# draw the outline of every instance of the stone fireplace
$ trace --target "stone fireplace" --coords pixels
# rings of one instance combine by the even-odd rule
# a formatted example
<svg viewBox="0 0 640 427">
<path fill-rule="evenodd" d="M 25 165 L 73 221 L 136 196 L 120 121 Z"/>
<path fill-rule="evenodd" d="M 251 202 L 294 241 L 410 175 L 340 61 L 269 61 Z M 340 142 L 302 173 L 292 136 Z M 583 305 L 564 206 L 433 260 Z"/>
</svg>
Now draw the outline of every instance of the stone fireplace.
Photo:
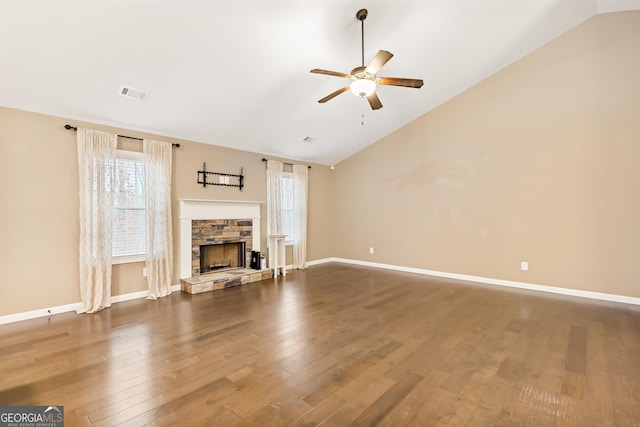
<svg viewBox="0 0 640 427">
<path fill-rule="evenodd" d="M 191 231 L 192 239 L 191 253 L 192 265 L 191 276 L 246 267 L 249 262 L 253 246 L 252 225 L 251 219 L 203 219 L 191 221 L 192 227 Z"/>
<path fill-rule="evenodd" d="M 180 279 L 187 279 L 201 274 L 201 246 L 244 242 L 244 249 L 238 248 L 239 253 L 244 252 L 244 256 L 241 260 L 242 255 L 230 255 L 226 253 L 222 256 L 223 261 L 218 257 L 213 262 L 205 261 L 205 267 L 228 262 L 229 259 L 240 265 L 243 260 L 245 268 L 249 265 L 251 250 L 260 251 L 260 202 L 227 201 L 209 200 L 181 199 L 179 203 L 179 220 L 180 228 L 179 237 L 180 241 L 178 254 Z M 207 273 L 214 271 L 208 269 Z M 232 268 L 242 268 L 238 266 Z"/>
<path fill-rule="evenodd" d="M 196 294 L 238 286 L 273 278 L 273 271 L 268 269 L 256 270 L 245 268 L 250 264 L 251 250 L 260 251 L 260 202 L 246 202 L 181 199 L 179 203 L 179 266 L 181 291 L 191 294 Z"/>
</svg>

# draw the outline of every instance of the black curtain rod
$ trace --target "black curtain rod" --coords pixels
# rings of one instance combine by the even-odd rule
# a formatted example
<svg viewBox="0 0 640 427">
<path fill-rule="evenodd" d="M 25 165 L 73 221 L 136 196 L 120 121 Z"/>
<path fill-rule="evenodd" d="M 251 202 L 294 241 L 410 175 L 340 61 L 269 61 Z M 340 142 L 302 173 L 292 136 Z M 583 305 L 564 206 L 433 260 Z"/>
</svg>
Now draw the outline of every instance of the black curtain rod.
<svg viewBox="0 0 640 427">
<path fill-rule="evenodd" d="M 123 135 L 118 134 L 117 136 L 123 138 L 142 141 L 144 139 L 142 138 L 134 137 Z M 67 123 L 64 127 L 65 129 L 70 130 L 77 131 L 77 127 L 72 126 L 68 124 Z M 172 143 L 172 147 L 178 148 L 180 147 L 180 143 Z"/>
<path fill-rule="evenodd" d="M 282 164 L 294 166 L 292 165 L 294 164 L 290 163 L 282 162 L 284 163 Z M 266 162 L 269 160 L 265 158 L 262 158 L 263 163 L 264 162 Z M 311 170 L 311 166 L 307 166 L 309 170 L 310 168 Z"/>
</svg>

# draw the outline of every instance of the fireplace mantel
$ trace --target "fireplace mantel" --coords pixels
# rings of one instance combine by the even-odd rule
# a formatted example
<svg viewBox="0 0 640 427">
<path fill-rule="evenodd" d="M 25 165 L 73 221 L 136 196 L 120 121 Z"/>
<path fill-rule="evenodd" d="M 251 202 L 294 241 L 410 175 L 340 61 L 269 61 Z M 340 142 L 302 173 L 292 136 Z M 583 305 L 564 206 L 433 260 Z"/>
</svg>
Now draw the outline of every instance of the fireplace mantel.
<svg viewBox="0 0 640 427">
<path fill-rule="evenodd" d="M 263 202 L 247 201 L 210 200 L 194 199 L 178 199 L 179 209 L 178 213 L 179 223 L 179 264 L 180 279 L 185 279 L 191 277 L 192 272 L 191 259 L 191 253 L 192 247 L 191 236 L 192 220 L 239 219 L 252 219 L 252 234 L 253 250 L 260 251 L 260 243 L 261 239 L 260 228 L 260 207 Z"/>
</svg>

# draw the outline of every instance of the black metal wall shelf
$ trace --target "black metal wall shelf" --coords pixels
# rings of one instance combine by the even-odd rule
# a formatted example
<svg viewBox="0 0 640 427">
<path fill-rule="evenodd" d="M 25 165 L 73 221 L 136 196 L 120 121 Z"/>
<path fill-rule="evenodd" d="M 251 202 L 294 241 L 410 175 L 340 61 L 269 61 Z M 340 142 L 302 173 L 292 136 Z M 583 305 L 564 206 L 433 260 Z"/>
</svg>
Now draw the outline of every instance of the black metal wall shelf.
<svg viewBox="0 0 640 427">
<path fill-rule="evenodd" d="M 241 192 L 245 184 L 244 183 L 243 169 L 242 167 L 239 174 L 233 174 L 217 172 L 211 172 L 206 170 L 206 163 L 203 163 L 202 171 L 198 171 L 198 178 L 197 183 L 204 186 L 211 185 L 233 187 L 237 187 Z"/>
</svg>

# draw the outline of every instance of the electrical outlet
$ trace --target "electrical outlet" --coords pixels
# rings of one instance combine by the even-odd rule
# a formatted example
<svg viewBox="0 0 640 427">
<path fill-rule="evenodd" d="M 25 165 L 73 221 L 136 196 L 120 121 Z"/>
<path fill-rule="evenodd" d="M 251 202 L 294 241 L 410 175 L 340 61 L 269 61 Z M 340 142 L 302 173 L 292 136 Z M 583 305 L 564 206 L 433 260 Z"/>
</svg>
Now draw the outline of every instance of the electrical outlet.
<svg viewBox="0 0 640 427">
<path fill-rule="evenodd" d="M 372 247 L 369 248 L 369 253 L 372 254 L 374 254 L 374 248 Z"/>
<path fill-rule="evenodd" d="M 528 270 L 528 262 L 524 261 L 522 261 L 521 264 L 521 270 L 526 271 Z"/>
<path fill-rule="evenodd" d="M 143 267 L 142 273 L 143 277 L 147 277 L 147 268 L 145 267 Z"/>
</svg>

